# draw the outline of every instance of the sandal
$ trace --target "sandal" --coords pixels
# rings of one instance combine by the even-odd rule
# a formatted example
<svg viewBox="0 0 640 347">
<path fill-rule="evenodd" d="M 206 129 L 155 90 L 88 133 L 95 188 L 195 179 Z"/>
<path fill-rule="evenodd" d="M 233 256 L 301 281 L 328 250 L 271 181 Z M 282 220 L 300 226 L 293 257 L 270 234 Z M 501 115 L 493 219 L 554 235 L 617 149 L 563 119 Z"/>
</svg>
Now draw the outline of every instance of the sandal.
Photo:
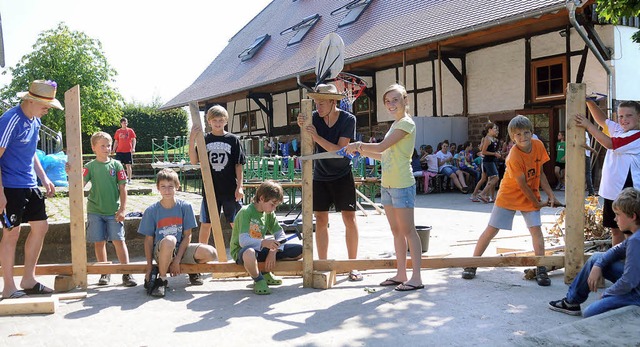
<svg viewBox="0 0 640 347">
<path fill-rule="evenodd" d="M 28 298 L 27 294 L 25 291 L 21 290 L 17 290 L 14 292 L 8 297 L 5 299 L 13 299 L 24 298 Z"/>
<path fill-rule="evenodd" d="M 29 289 L 24 289 L 24 293 L 28 295 L 35 295 L 52 294 L 54 291 L 50 288 L 49 288 L 38 282 L 31 288 Z"/>
<path fill-rule="evenodd" d="M 260 295 L 267 295 L 271 294 L 271 290 L 268 286 L 266 280 L 263 279 L 254 283 L 254 287 L 253 290 L 255 294 Z"/>
<path fill-rule="evenodd" d="M 485 197 L 481 195 L 478 195 L 477 198 L 481 200 L 484 203 L 489 203 L 489 199 L 488 199 Z"/>
<path fill-rule="evenodd" d="M 266 273 L 264 273 L 262 274 L 265 281 L 266 281 L 267 285 L 280 285 L 283 283 L 281 279 L 276 277 L 270 272 Z"/>
<path fill-rule="evenodd" d="M 351 270 L 348 276 L 348 280 L 353 282 L 362 281 L 363 279 L 363 275 L 357 270 Z"/>
<path fill-rule="evenodd" d="M 404 282 L 394 280 L 390 278 L 387 279 L 379 284 L 379 286 L 397 286 L 403 283 Z"/>
</svg>

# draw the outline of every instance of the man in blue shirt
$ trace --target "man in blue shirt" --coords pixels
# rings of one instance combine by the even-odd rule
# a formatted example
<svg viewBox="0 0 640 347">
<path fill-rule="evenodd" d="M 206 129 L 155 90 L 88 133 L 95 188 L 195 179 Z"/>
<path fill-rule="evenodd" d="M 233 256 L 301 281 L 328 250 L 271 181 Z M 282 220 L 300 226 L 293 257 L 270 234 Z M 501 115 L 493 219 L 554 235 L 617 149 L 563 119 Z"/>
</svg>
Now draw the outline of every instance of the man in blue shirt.
<svg viewBox="0 0 640 347">
<path fill-rule="evenodd" d="M 54 81 L 35 80 L 30 86 L 29 91 L 17 94 L 22 100 L 20 104 L 4 113 L 0 118 L 0 212 L 4 212 L 3 219 L 3 234 L 0 243 L 0 261 L 4 283 L 3 298 L 19 298 L 28 295 L 49 294 L 54 291 L 35 280 L 35 269 L 48 227 L 47 217 L 45 209 L 44 196 L 36 184 L 39 177 L 49 197 L 54 196 L 55 187 L 41 166 L 36 153 L 42 117 L 53 107 L 62 110 L 62 106 L 55 98 L 57 85 Z M 13 275 L 13 268 L 15 261 L 15 252 L 22 222 L 29 222 L 31 230 L 25 242 L 24 273 L 20 284 L 21 290 L 16 287 Z"/>
</svg>

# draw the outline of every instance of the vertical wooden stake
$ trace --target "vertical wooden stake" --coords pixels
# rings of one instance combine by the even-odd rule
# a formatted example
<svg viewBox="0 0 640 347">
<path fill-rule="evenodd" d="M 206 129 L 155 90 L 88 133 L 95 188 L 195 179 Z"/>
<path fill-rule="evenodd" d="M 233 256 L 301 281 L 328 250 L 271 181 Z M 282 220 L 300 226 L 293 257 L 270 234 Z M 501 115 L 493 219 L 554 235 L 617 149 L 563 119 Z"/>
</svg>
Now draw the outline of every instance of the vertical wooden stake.
<svg viewBox="0 0 640 347">
<path fill-rule="evenodd" d="M 566 205 L 570 207 L 566 209 L 565 224 L 565 283 L 571 283 L 584 264 L 584 208 L 585 200 L 584 196 L 585 188 L 585 149 L 581 146 L 586 143 L 584 129 L 575 125 L 574 116 L 578 114 L 585 115 L 586 109 L 585 99 L 586 93 L 586 85 L 570 83 L 567 87 L 566 106 L 566 153 L 565 178 L 566 186 L 565 195 Z"/>
<path fill-rule="evenodd" d="M 215 247 L 218 254 L 218 262 L 227 262 L 227 257 L 223 234 L 218 211 L 211 170 L 207 154 L 204 136 L 202 134 L 196 137 L 196 144 L 199 162 L 200 162 L 201 172 L 209 215 L 209 219 L 212 225 L 212 231 Z M 204 127 L 200 118 L 200 113 L 197 102 L 189 102 L 192 123 L 200 126 L 204 134 Z"/>
<path fill-rule="evenodd" d="M 65 117 L 66 129 L 67 151 L 68 161 L 70 168 L 68 176 L 69 186 L 70 223 L 73 283 L 85 289 L 87 288 L 87 259 L 86 248 L 85 217 L 83 183 L 83 178 L 82 173 L 83 169 L 82 152 L 81 127 L 80 87 L 77 85 L 65 92 Z"/>
<path fill-rule="evenodd" d="M 312 160 L 304 160 L 302 163 L 302 182 L 303 236 L 303 287 L 308 288 L 313 288 L 314 283 L 313 264 L 313 173 Z M 305 127 L 312 124 L 312 115 L 313 109 L 312 104 L 312 100 L 304 98 L 301 102 L 301 114 L 305 117 L 305 121 L 301 131 L 301 153 L 303 156 L 313 154 L 314 148 L 313 140 L 310 134 L 304 130 Z"/>
</svg>

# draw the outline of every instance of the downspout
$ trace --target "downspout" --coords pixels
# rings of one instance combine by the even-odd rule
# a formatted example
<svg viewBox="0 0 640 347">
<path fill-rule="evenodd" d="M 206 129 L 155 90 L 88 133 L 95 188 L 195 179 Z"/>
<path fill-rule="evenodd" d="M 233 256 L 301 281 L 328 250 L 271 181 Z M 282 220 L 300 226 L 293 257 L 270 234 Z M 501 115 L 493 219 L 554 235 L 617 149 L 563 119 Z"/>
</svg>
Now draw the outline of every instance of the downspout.
<svg viewBox="0 0 640 347">
<path fill-rule="evenodd" d="M 583 5 L 582 1 L 578 0 L 567 0 L 566 7 L 569 13 L 569 19 L 572 25 L 573 26 L 607 73 L 608 80 L 607 93 L 607 104 L 609 109 L 613 111 L 613 77 L 610 68 L 604 59 L 591 40 L 589 40 L 587 33 L 577 21 L 576 18 L 576 8 Z"/>
</svg>

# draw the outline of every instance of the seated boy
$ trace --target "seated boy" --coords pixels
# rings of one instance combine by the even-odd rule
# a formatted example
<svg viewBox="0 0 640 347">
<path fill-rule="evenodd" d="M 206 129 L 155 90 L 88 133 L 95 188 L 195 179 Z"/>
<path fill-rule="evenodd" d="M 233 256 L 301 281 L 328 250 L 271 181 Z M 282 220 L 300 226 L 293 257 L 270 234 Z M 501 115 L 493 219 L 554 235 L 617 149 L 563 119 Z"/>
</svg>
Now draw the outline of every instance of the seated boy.
<svg viewBox="0 0 640 347">
<path fill-rule="evenodd" d="M 285 239 L 285 234 L 276 218 L 275 209 L 283 201 L 283 191 L 281 185 L 268 179 L 260 185 L 253 199 L 253 203 L 242 208 L 236 216 L 230 244 L 231 255 L 238 265 L 243 265 L 255 282 L 254 287 L 254 294 L 263 295 L 272 293 L 268 285 L 281 285 L 282 281 L 274 277 L 270 272 L 274 267 L 277 260 L 297 260 L 302 258 L 302 246 L 298 244 L 284 243 L 277 242 Z M 264 272 L 260 273 L 257 262 L 264 262 Z M 265 239 L 266 234 L 272 234 L 275 238 Z"/>
<path fill-rule="evenodd" d="M 640 191 L 630 187 L 624 189 L 613 203 L 612 207 L 615 214 L 615 219 L 621 231 L 630 231 L 632 235 L 607 251 L 593 254 L 585 264 L 570 286 L 564 299 L 549 302 L 549 309 L 571 315 L 581 315 L 581 310 L 580 304 L 586 301 L 590 292 L 597 292 L 597 286 L 603 276 L 614 284 L 603 292 L 601 299 L 588 306 L 582 314 L 585 318 L 626 306 L 633 305 L 640 306 L 640 236 L 637 232 L 640 228 Z"/>
<path fill-rule="evenodd" d="M 509 135 L 515 144 L 506 160 L 506 171 L 495 202 L 488 225 L 480 237 L 474 251 L 473 256 L 481 256 L 500 229 L 511 230 L 514 216 L 517 210 L 521 212 L 531 235 L 535 256 L 545 256 L 544 241 L 541 229 L 541 220 L 540 209 L 545 206 L 556 206 L 560 204 L 556 199 L 543 171 L 543 164 L 550 160 L 542 141 L 532 139 L 533 124 L 527 117 L 519 115 L 511 120 L 508 125 Z M 536 282 L 541 286 L 550 286 L 550 281 L 545 266 L 537 266 Z M 461 278 L 472 279 L 476 276 L 476 267 L 465 267 Z M 540 186 L 545 191 L 548 197 L 548 201 L 540 201 Z"/>
<path fill-rule="evenodd" d="M 177 173 L 170 169 L 163 169 L 158 173 L 156 181 L 157 188 L 162 197 L 160 201 L 155 203 L 146 209 L 139 226 L 138 233 L 145 235 L 144 245 L 145 255 L 147 262 L 145 281 L 145 286 L 154 286 L 151 296 L 164 297 L 168 283 L 167 273 L 175 276 L 180 274 L 180 264 L 191 264 L 204 263 L 217 259 L 217 253 L 213 246 L 197 243 L 191 243 L 192 231 L 197 225 L 192 207 L 188 202 L 175 198 L 175 192 L 180 186 Z M 154 283 L 148 283 L 151 274 L 153 258 L 158 266 L 158 277 Z M 197 274 L 189 274 L 190 279 Z"/>
</svg>

